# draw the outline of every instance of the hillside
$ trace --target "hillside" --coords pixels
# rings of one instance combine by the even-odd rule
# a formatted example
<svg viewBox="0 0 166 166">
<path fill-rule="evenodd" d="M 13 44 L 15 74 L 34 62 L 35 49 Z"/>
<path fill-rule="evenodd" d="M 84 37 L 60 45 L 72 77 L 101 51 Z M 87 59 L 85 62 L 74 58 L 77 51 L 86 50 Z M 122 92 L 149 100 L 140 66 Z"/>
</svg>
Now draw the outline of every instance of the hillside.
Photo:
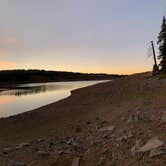
<svg viewBox="0 0 166 166">
<path fill-rule="evenodd" d="M 3 70 L 1 71 L 0 72 L 0 85 L 5 85 L 9 84 L 9 85 L 17 83 L 29 83 L 42 82 L 46 82 L 65 81 L 73 81 L 90 80 L 105 80 L 120 77 L 120 75 L 108 74 L 102 74 L 84 73 L 79 73 L 60 71 L 54 71 L 36 70 Z"/>
</svg>

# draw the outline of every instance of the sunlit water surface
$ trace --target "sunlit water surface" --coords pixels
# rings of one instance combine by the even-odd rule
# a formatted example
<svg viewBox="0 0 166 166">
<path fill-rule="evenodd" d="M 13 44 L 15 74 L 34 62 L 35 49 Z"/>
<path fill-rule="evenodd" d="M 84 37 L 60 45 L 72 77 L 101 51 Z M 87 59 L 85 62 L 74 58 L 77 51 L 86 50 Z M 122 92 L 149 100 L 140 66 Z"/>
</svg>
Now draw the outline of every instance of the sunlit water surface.
<svg viewBox="0 0 166 166">
<path fill-rule="evenodd" d="M 0 117 L 6 117 L 14 115 L 28 111 L 48 104 L 59 100 L 65 98 L 69 96 L 71 91 L 72 90 L 92 85 L 103 82 L 107 82 L 105 81 L 76 81 L 72 82 L 62 82 L 44 83 L 24 84 L 20 85 L 13 89 L 2 91 L 0 93 Z"/>
</svg>

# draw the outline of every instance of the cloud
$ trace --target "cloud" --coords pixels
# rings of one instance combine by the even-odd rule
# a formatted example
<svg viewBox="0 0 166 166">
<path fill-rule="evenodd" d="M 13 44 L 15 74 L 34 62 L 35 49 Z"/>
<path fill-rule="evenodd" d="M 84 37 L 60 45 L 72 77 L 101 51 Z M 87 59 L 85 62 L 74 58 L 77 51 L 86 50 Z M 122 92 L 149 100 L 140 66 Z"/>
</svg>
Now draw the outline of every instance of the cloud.
<svg viewBox="0 0 166 166">
<path fill-rule="evenodd" d="M 0 68 L 1 70 L 5 69 L 3 70 L 8 69 L 14 67 L 15 67 L 15 63 L 14 62 L 4 61 L 0 61 Z"/>
<path fill-rule="evenodd" d="M 15 44 L 17 41 L 16 37 L 10 37 L 6 39 L 6 43 L 13 44 Z"/>
<path fill-rule="evenodd" d="M 0 49 L 0 56 L 8 56 L 9 54 L 5 51 L 1 51 Z"/>
</svg>

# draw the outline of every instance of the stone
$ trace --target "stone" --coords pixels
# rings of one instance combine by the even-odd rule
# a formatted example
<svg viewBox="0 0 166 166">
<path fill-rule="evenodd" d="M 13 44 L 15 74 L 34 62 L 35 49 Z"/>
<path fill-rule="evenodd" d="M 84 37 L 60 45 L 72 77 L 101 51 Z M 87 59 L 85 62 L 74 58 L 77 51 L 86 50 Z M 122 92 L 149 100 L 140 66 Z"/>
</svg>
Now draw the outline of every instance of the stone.
<svg viewBox="0 0 166 166">
<path fill-rule="evenodd" d="M 100 129 L 98 130 L 100 131 L 112 131 L 114 128 L 114 126 L 106 126 L 108 127 L 104 127 Z"/>
<path fill-rule="evenodd" d="M 137 140 L 135 144 L 131 149 L 132 156 L 133 155 L 135 155 L 138 151 L 140 147 L 140 140 Z"/>
<path fill-rule="evenodd" d="M 121 142 L 126 141 L 129 139 L 134 137 L 134 136 L 130 131 L 129 133 L 118 138 L 117 140 Z"/>
<path fill-rule="evenodd" d="M 16 162 L 10 161 L 10 163 L 6 163 L 8 164 L 5 166 L 25 166 L 27 165 L 21 162 Z"/>
<path fill-rule="evenodd" d="M 41 151 L 41 150 L 37 152 L 39 156 L 44 157 L 46 157 L 50 155 L 50 153 L 45 151 Z"/>
<path fill-rule="evenodd" d="M 125 135 L 117 139 L 121 142 L 125 141 L 129 138 L 127 137 L 129 136 Z"/>
<path fill-rule="evenodd" d="M 74 143 L 74 138 L 72 137 L 65 142 L 69 145 L 73 143 Z"/>
<path fill-rule="evenodd" d="M 22 163 L 15 163 L 15 165 L 13 166 L 26 166 L 26 164 Z"/>
<path fill-rule="evenodd" d="M 79 166 L 80 162 L 80 157 L 75 157 L 73 160 L 72 165 L 70 166 Z"/>
<path fill-rule="evenodd" d="M 45 141 L 45 139 L 40 138 L 36 140 L 38 141 L 36 142 L 40 142 L 38 143 Z"/>
<path fill-rule="evenodd" d="M 28 142 L 24 142 L 20 144 L 19 145 L 23 147 L 32 145 Z"/>
<path fill-rule="evenodd" d="M 80 126 L 78 126 L 75 128 L 75 132 L 78 133 L 82 132 L 82 130 Z"/>
<path fill-rule="evenodd" d="M 57 154 L 60 155 L 64 154 L 64 151 L 63 150 L 59 150 L 58 149 Z"/>
<path fill-rule="evenodd" d="M 92 123 L 89 121 L 87 121 L 86 124 L 89 125 Z"/>
<path fill-rule="evenodd" d="M 8 154 L 10 151 L 11 153 L 13 149 L 9 147 L 3 149 L 3 154 Z"/>
<path fill-rule="evenodd" d="M 19 145 L 14 148 L 17 150 L 23 149 L 22 148 L 22 146 Z"/>
<path fill-rule="evenodd" d="M 129 138 L 133 138 L 135 136 L 130 132 L 132 131 L 129 132 L 127 137 Z"/>
<path fill-rule="evenodd" d="M 140 145 L 140 141 L 136 141 L 136 142 L 135 146 L 131 148 L 131 152 L 134 156 L 134 154 L 144 152 L 142 153 L 147 152 L 151 151 L 150 154 L 151 152 L 150 156 L 154 156 L 155 154 L 156 152 L 156 154 L 160 152 L 156 150 L 164 145 L 164 142 L 160 140 L 156 137 L 151 138 L 153 139 L 148 140 L 146 144 L 141 147 Z"/>
<path fill-rule="evenodd" d="M 109 153 L 109 149 L 108 149 L 105 147 L 102 151 L 101 149 L 101 154 L 104 154 L 102 155 L 107 154 Z"/>
<path fill-rule="evenodd" d="M 18 150 L 23 149 L 21 148 L 26 147 L 32 145 L 28 142 L 23 142 L 25 143 L 22 143 L 16 146 L 15 149 Z"/>
<path fill-rule="evenodd" d="M 164 142 L 160 140 L 156 137 L 153 138 L 149 140 L 148 141 L 145 145 L 139 148 L 138 152 L 145 152 L 149 151 L 153 149 L 155 149 L 165 144 L 164 143 Z"/>
<path fill-rule="evenodd" d="M 103 165 L 105 158 L 104 157 L 100 157 L 98 162 L 97 163 L 98 166 L 99 166 Z"/>
<path fill-rule="evenodd" d="M 166 114 L 164 114 L 161 118 L 162 123 L 166 123 Z"/>
<path fill-rule="evenodd" d="M 109 137 L 109 135 L 108 134 L 105 134 L 101 137 L 104 139 L 108 139 Z"/>
<path fill-rule="evenodd" d="M 96 117 L 97 122 L 99 120 L 101 119 L 98 117 Z"/>
<path fill-rule="evenodd" d="M 152 157 L 150 158 L 154 157 L 164 154 L 165 154 L 164 150 L 163 150 L 159 148 L 157 149 L 152 149 L 149 154 L 149 157 Z"/>
</svg>

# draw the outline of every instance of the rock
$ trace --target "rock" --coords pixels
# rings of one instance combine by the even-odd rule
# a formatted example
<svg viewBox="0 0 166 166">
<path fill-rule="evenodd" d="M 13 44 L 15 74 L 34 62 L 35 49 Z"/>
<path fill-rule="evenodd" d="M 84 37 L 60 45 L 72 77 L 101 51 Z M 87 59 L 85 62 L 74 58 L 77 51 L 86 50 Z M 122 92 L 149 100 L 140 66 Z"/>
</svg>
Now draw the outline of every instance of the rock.
<svg viewBox="0 0 166 166">
<path fill-rule="evenodd" d="M 70 138 L 65 142 L 69 145 L 71 144 L 74 143 L 74 138 L 72 137 Z"/>
<path fill-rule="evenodd" d="M 32 149 L 36 152 L 38 152 L 39 151 L 39 147 L 35 147 Z"/>
<path fill-rule="evenodd" d="M 22 146 L 19 145 L 14 148 L 17 150 L 23 149 L 22 148 Z"/>
<path fill-rule="evenodd" d="M 13 149 L 9 147 L 3 149 L 3 154 L 7 154 L 11 152 L 12 152 Z"/>
<path fill-rule="evenodd" d="M 156 137 L 153 138 L 149 140 L 148 141 L 145 145 L 139 148 L 138 152 L 145 152 L 149 151 L 153 149 L 155 149 L 165 144 L 164 143 L 164 142 L 160 140 Z"/>
<path fill-rule="evenodd" d="M 75 128 L 75 132 L 78 133 L 82 132 L 82 130 L 80 126 L 78 126 Z"/>
<path fill-rule="evenodd" d="M 150 156 L 154 156 L 156 154 L 160 152 L 157 150 L 157 149 L 163 145 L 164 145 L 164 142 L 160 140 L 156 137 L 153 138 L 147 141 L 147 143 L 143 146 L 141 148 L 140 143 L 140 141 L 137 141 L 134 147 L 132 147 L 131 151 L 133 155 L 136 153 L 147 152 L 151 151 L 150 154 L 151 152 Z"/>
<path fill-rule="evenodd" d="M 97 122 L 99 120 L 101 119 L 98 117 L 96 117 Z"/>
<path fill-rule="evenodd" d="M 15 163 L 15 165 L 13 166 L 26 166 L 26 164 L 22 163 Z"/>
<path fill-rule="evenodd" d="M 100 129 L 98 130 L 100 131 L 112 131 L 114 128 L 114 126 L 106 126 L 108 127 L 104 127 Z"/>
<path fill-rule="evenodd" d="M 134 137 L 134 136 L 130 131 L 128 134 L 124 135 L 117 139 L 117 140 L 121 142 L 126 141 L 129 139 Z"/>
<path fill-rule="evenodd" d="M 166 123 L 166 112 L 161 118 L 162 123 Z"/>
<path fill-rule="evenodd" d="M 131 130 L 131 128 L 128 132 L 127 137 L 129 138 L 133 138 L 134 136 L 134 135 Z"/>
<path fill-rule="evenodd" d="M 89 121 L 87 121 L 86 124 L 89 125 L 92 123 Z"/>
<path fill-rule="evenodd" d="M 125 141 L 129 138 L 127 137 L 129 136 L 125 135 L 117 139 L 121 142 Z"/>
<path fill-rule="evenodd" d="M 70 166 L 79 166 L 80 162 L 80 157 L 75 157 L 73 160 L 72 165 Z"/>
<path fill-rule="evenodd" d="M 60 155 L 64 154 L 64 151 L 63 150 L 59 150 L 58 149 L 57 154 Z"/>
<path fill-rule="evenodd" d="M 102 151 L 101 149 L 101 154 L 104 154 L 102 155 L 107 154 L 109 153 L 109 149 L 108 149 L 105 147 Z"/>
<path fill-rule="evenodd" d="M 138 111 L 139 112 L 135 112 L 137 113 L 131 115 L 131 120 L 136 122 L 140 120 L 143 120 L 143 114 L 142 113 Z"/>
<path fill-rule="evenodd" d="M 37 152 L 39 156 L 44 157 L 46 157 L 50 155 L 50 153 L 45 151 L 39 151 Z"/>
<path fill-rule="evenodd" d="M 19 145 L 23 147 L 29 146 L 32 145 L 28 142 L 24 142 L 20 144 Z"/>
<path fill-rule="evenodd" d="M 16 146 L 15 149 L 18 150 L 23 149 L 21 148 L 26 147 L 32 145 L 28 142 L 23 142 L 25 143 L 22 143 Z"/>
<path fill-rule="evenodd" d="M 49 144 L 49 147 L 53 147 L 54 145 L 53 141 L 52 143 L 51 141 Z"/>
<path fill-rule="evenodd" d="M 163 150 L 159 148 L 157 149 L 152 149 L 149 154 L 149 157 L 155 157 L 160 155 L 165 154 L 164 150 Z"/>
<path fill-rule="evenodd" d="M 104 139 L 108 139 L 109 137 L 109 135 L 108 134 L 105 134 L 101 137 Z"/>
<path fill-rule="evenodd" d="M 38 141 L 36 142 L 40 142 L 38 143 L 45 141 L 45 139 L 40 138 L 36 140 Z"/>
<path fill-rule="evenodd" d="M 96 129 L 100 129 L 101 128 L 106 124 L 109 123 L 107 121 L 99 119 L 98 121 L 97 119 Z"/>
<path fill-rule="evenodd" d="M 11 160 L 9 164 L 8 162 L 6 166 L 25 166 L 27 165 L 21 162 L 14 162 L 12 161 L 11 163 Z"/>
<path fill-rule="evenodd" d="M 25 142 L 20 144 L 17 146 L 24 148 L 22 147 L 27 147 L 31 145 L 29 142 Z"/>
<path fill-rule="evenodd" d="M 100 157 L 98 163 L 97 161 L 97 165 L 100 165 L 98 166 L 103 165 L 105 158 L 104 157 Z"/>
<path fill-rule="evenodd" d="M 137 140 L 135 145 L 131 148 L 131 151 L 132 155 L 135 155 L 138 151 L 140 147 L 140 140 Z"/>
</svg>

